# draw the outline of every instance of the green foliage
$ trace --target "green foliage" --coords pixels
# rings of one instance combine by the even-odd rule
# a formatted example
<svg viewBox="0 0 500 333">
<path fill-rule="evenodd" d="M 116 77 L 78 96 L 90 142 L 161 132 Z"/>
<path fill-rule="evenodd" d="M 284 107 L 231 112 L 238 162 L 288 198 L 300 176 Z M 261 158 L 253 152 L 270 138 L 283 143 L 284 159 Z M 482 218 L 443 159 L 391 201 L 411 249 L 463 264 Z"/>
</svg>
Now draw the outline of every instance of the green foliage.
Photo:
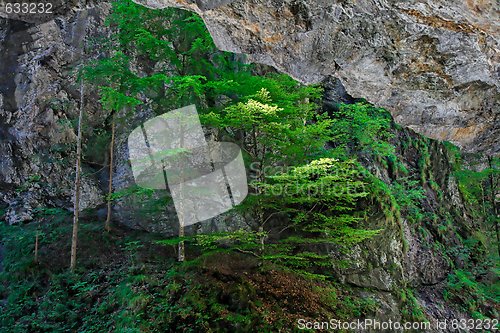
<svg viewBox="0 0 500 333">
<path fill-rule="evenodd" d="M 400 300 L 402 304 L 402 315 L 405 320 L 413 322 L 428 322 L 424 312 L 420 304 L 414 295 L 412 289 L 401 289 L 400 292 Z"/>
<path fill-rule="evenodd" d="M 319 89 L 312 87 L 302 87 L 281 76 L 268 78 L 252 80 L 270 89 L 262 88 L 253 95 L 246 97 L 240 102 L 229 106 L 222 110 L 214 110 L 204 115 L 203 122 L 224 132 L 238 142 L 243 149 L 250 164 L 254 179 L 251 183 L 253 194 L 242 206 L 243 211 L 252 211 L 257 225 L 254 230 L 261 233 L 266 231 L 264 225 L 276 214 L 280 214 L 282 218 L 290 219 L 289 225 L 276 235 L 262 235 L 260 255 L 265 259 L 302 269 L 313 266 L 321 266 L 328 262 L 328 256 L 320 255 L 308 250 L 307 244 L 333 243 L 347 247 L 378 234 L 378 230 L 364 230 L 353 227 L 360 221 L 350 213 L 355 210 L 357 201 L 367 195 L 363 190 L 363 184 L 357 165 L 351 160 L 341 162 L 337 160 L 319 157 L 326 155 L 325 144 L 336 138 L 331 128 L 335 124 L 328 116 L 317 112 L 317 105 L 312 102 L 319 94 Z M 268 242 L 267 250 L 263 253 L 265 239 L 278 237 L 279 242 Z M 284 237 L 280 234 L 286 230 L 296 236 Z"/>
<path fill-rule="evenodd" d="M 120 312 L 116 317 L 117 330 L 136 332 L 180 330 L 187 332 L 203 332 L 208 331 L 223 332 L 246 331 L 275 332 L 293 326 L 296 318 L 311 310 L 307 306 L 320 307 L 322 313 L 342 319 L 347 319 L 364 315 L 375 309 L 374 301 L 364 300 L 351 295 L 350 291 L 337 289 L 332 284 L 303 279 L 288 272 L 263 267 L 261 272 L 254 271 L 250 274 L 252 263 L 239 257 L 217 255 L 205 257 L 205 262 L 195 266 L 183 265 L 167 268 L 164 274 L 146 275 L 137 273 L 124 280 L 117 288 L 116 300 L 120 305 Z M 302 293 L 295 296 L 287 295 L 285 302 L 268 294 L 279 296 L 292 285 Z M 276 280 L 274 285 L 263 285 L 261 278 L 267 274 L 272 274 Z M 243 274 L 235 267 L 244 266 L 248 274 Z M 267 293 L 262 293 L 262 287 L 268 288 Z M 204 276 L 200 278 L 200 272 L 206 272 Z M 244 262 L 231 262 L 238 259 Z M 307 299 L 300 296 L 307 295 Z"/>
<path fill-rule="evenodd" d="M 309 314 L 312 306 L 327 317 L 349 320 L 369 313 L 376 308 L 372 301 L 358 298 L 348 289 L 341 289 L 327 281 L 321 281 L 311 277 L 305 278 L 288 271 L 283 271 L 277 266 L 259 266 L 252 257 L 232 254 L 222 254 L 207 255 L 195 265 L 176 263 L 164 255 L 145 234 L 122 234 L 118 237 L 109 238 L 109 234 L 97 233 L 94 224 L 83 223 L 82 238 L 90 237 L 95 239 L 95 243 L 83 251 L 92 251 L 81 257 L 81 269 L 76 275 L 67 272 L 65 263 L 61 265 L 60 246 L 68 241 L 67 236 L 72 224 L 47 223 L 35 226 L 14 226 L 0 225 L 1 242 L 6 246 L 4 262 L 6 274 L 0 273 L 0 286 L 6 286 L 6 290 L 0 289 L 0 298 L 8 294 L 8 304 L 0 313 L 0 331 L 5 332 L 166 332 L 171 331 L 200 332 L 213 331 L 222 332 L 249 331 L 272 332 L 296 325 L 296 320 Z M 41 263 L 33 263 L 33 245 L 35 233 L 37 229 L 43 229 L 40 247 Z M 107 259 L 96 263 L 92 260 L 93 256 L 101 256 Z M 297 292 L 293 294 L 288 293 L 288 288 L 293 287 Z M 246 237 L 244 232 L 236 232 L 242 237 Z M 204 242 L 206 237 L 198 240 Z"/>
<path fill-rule="evenodd" d="M 172 34 L 166 23 L 170 21 L 175 12 L 171 9 L 153 11 L 135 3 L 130 0 L 117 0 L 112 2 L 112 9 L 110 14 L 107 18 L 107 25 L 113 28 L 115 32 L 113 36 L 114 47 L 129 51 L 133 50 L 141 56 L 148 56 L 151 60 L 169 59 L 173 61 L 175 58 L 170 46 Z"/>
<path fill-rule="evenodd" d="M 109 87 L 101 87 L 100 91 L 101 97 L 101 102 L 105 110 L 113 110 L 117 111 L 127 106 L 133 107 L 140 104 L 142 102 L 135 98 L 129 97 L 124 94 Z"/>
<path fill-rule="evenodd" d="M 280 236 L 280 241 L 269 248 L 270 253 L 265 255 L 266 258 L 296 267 L 306 267 L 327 265 L 331 259 L 327 256 L 314 253 L 310 249 L 322 244 L 334 244 L 340 249 L 347 249 L 353 245 L 378 234 L 381 230 L 365 230 L 356 227 L 363 218 L 356 217 L 353 213 L 359 200 L 369 195 L 363 190 L 365 185 L 354 161 L 341 161 L 329 158 L 323 158 L 302 166 L 293 167 L 286 173 L 270 176 L 267 182 L 255 183 L 262 198 L 262 204 L 266 210 L 279 211 L 287 216 L 289 221 L 280 233 L 286 232 L 287 237 Z"/>
<path fill-rule="evenodd" d="M 390 131 L 392 122 L 390 114 L 386 111 L 366 103 L 358 103 L 347 105 L 341 105 L 340 110 L 333 115 L 335 120 L 333 124 L 333 130 L 336 135 L 335 142 L 337 149 L 341 148 L 350 152 L 369 154 L 381 158 L 390 157 L 396 160 L 394 146 L 388 142 L 393 136 Z"/>
<path fill-rule="evenodd" d="M 500 236 L 499 232 L 500 218 L 498 215 L 498 197 L 500 181 L 500 158 L 469 155 L 463 155 L 455 148 L 447 144 L 448 153 L 453 161 L 454 170 L 453 175 L 455 177 L 458 187 L 460 193 L 467 206 L 468 213 L 475 219 L 482 222 L 483 230 L 487 235 L 490 240 L 487 247 L 490 254 L 496 257 L 500 256 Z"/>
<path fill-rule="evenodd" d="M 231 54 L 218 51 L 201 18 L 194 13 L 172 9 L 150 10 L 129 0 L 118 0 L 113 2 L 112 11 L 108 18 L 108 23 L 114 32 L 107 51 L 110 55 L 95 62 L 87 71 L 87 77 L 106 86 L 111 86 L 118 92 L 131 96 L 141 93 L 149 98 L 154 108 L 163 114 L 166 107 L 170 109 L 184 106 L 191 103 L 204 104 L 213 96 L 213 90 L 221 89 L 231 81 L 223 78 L 229 73 L 244 67 L 234 60 Z M 135 73 L 131 66 L 132 62 L 141 62 L 140 73 Z M 114 97 L 111 104 L 116 104 Z"/>
<path fill-rule="evenodd" d="M 137 241 L 129 241 L 119 238 L 111 239 L 100 231 L 100 224 L 88 224 L 83 221 L 80 236 L 82 240 L 80 248 L 82 255 L 78 274 L 67 273 L 67 246 L 72 224 L 57 220 L 57 216 L 60 212 L 55 209 L 42 209 L 39 214 L 44 214 L 44 222 L 18 226 L 11 226 L 0 223 L 0 242 L 4 248 L 3 267 L 5 271 L 0 272 L 0 300 L 7 298 L 7 303 L 0 310 L 0 332 L 97 332 L 110 331 L 115 324 L 114 313 L 118 306 L 115 301 L 115 289 L 125 277 L 127 269 L 132 265 L 127 261 L 120 261 L 120 250 L 137 252 L 140 248 Z M 39 262 L 35 263 L 33 254 L 36 234 L 39 236 Z"/>
<path fill-rule="evenodd" d="M 278 163 L 286 165 L 299 164 L 321 153 L 325 144 L 331 137 L 330 127 L 331 123 L 324 115 L 320 115 L 315 112 L 317 108 L 316 104 L 309 102 L 304 104 L 303 99 L 312 98 L 317 93 L 317 89 L 303 87 L 297 84 L 288 86 L 280 89 L 276 88 L 283 81 L 289 80 L 283 76 L 270 77 L 259 78 L 263 86 L 272 87 L 273 91 L 262 88 L 256 91 L 254 95 L 242 97 L 244 101 L 231 105 L 220 111 L 213 111 L 202 117 L 204 124 L 219 129 L 236 140 L 246 153 L 249 161 L 254 163 L 257 180 L 266 176 L 262 173 L 265 167 L 274 167 Z M 273 101 L 272 96 L 276 96 L 277 102 Z M 296 99 L 299 95 L 302 99 Z"/>
<path fill-rule="evenodd" d="M 222 245 L 230 246 L 234 248 L 241 249 L 251 249 L 257 247 L 259 239 L 267 235 L 263 233 L 244 231 L 246 230 L 240 230 L 233 232 L 229 232 L 206 234 L 201 234 L 194 236 L 194 241 L 195 239 L 197 245 L 201 247 L 205 251 L 216 250 Z"/>
<path fill-rule="evenodd" d="M 491 191 L 488 183 L 490 177 L 497 178 L 500 176 L 500 164 L 496 158 L 491 166 L 483 169 L 482 171 L 477 171 L 464 168 L 456 171 L 454 174 L 458 182 L 459 189 L 465 200 L 472 205 L 481 205 L 483 200 L 488 194 L 487 192 Z"/>
<path fill-rule="evenodd" d="M 115 38 L 116 48 L 129 52 L 134 52 L 136 57 L 143 57 L 147 59 L 159 69 L 172 72 L 173 75 L 202 75 L 212 79 L 219 72 L 224 70 L 226 66 L 219 66 L 229 63 L 230 54 L 217 51 L 212 39 L 200 17 L 194 13 L 172 9 L 151 10 L 135 3 L 130 0 L 118 0 L 113 2 L 112 12 L 108 17 L 108 24 L 116 31 Z"/>
<path fill-rule="evenodd" d="M 391 186 L 391 191 L 399 207 L 408 218 L 412 221 L 417 223 L 422 221 L 424 217 L 420 203 L 426 197 L 426 193 L 420 184 L 420 181 L 412 180 L 408 178 L 400 178 L 399 180 L 392 183 Z"/>
<path fill-rule="evenodd" d="M 460 270 L 455 270 L 448 278 L 448 285 L 445 294 L 445 298 L 464 305 L 464 310 L 468 311 L 475 318 L 479 317 L 482 318 L 486 317 L 491 318 L 498 318 L 498 311 L 493 307 L 486 308 L 485 305 L 491 302 L 496 305 L 500 300 L 500 284 L 498 278 L 498 271 L 495 272 L 497 281 L 490 285 L 487 285 L 477 282 L 471 272 Z"/>
<path fill-rule="evenodd" d="M 16 188 L 16 192 L 21 193 L 29 190 L 33 185 L 41 183 L 42 177 L 43 176 L 36 174 L 28 177 L 20 186 Z"/>
<path fill-rule="evenodd" d="M 71 215 L 72 214 L 68 210 L 57 207 L 51 207 L 53 208 L 45 207 L 39 207 L 35 209 L 34 210 L 34 211 L 36 218 L 42 219 L 44 218 L 48 218 L 52 219 L 55 223 L 60 223 L 64 221 L 67 217 Z"/>
<path fill-rule="evenodd" d="M 127 197 L 132 196 L 137 196 L 142 199 L 149 199 L 153 196 L 154 192 L 154 190 L 141 187 L 137 186 L 138 185 L 134 185 L 129 187 L 128 187 L 118 191 L 116 191 L 112 194 L 110 199 L 112 200 L 116 200 Z"/>
</svg>

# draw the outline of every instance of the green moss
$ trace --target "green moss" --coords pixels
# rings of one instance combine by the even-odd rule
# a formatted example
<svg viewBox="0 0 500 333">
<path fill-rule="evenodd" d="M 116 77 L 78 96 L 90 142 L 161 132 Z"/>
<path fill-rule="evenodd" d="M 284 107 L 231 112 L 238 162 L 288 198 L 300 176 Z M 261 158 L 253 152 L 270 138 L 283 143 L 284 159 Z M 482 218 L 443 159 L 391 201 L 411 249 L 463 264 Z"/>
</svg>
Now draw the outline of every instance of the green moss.
<svg viewBox="0 0 500 333">
<path fill-rule="evenodd" d="M 359 297 L 348 287 L 337 285 L 327 279 L 313 275 L 305 276 L 272 264 L 261 265 L 251 256 L 218 253 L 201 256 L 198 260 L 181 264 L 174 261 L 174 253 L 167 256 L 151 235 L 114 229 L 120 236 L 99 232 L 102 224 L 82 221 L 80 236 L 79 269 L 76 274 L 69 274 L 67 254 L 72 221 L 54 223 L 53 216 L 48 216 L 45 222 L 22 226 L 0 225 L 1 241 L 6 249 L 4 261 L 6 271 L 0 275 L 0 299 L 8 295 L 8 305 L 0 314 L 0 331 L 5 332 L 62 332 L 66 331 L 85 332 L 166 332 L 170 331 L 203 332 L 210 330 L 217 332 L 251 331 L 274 332 L 295 326 L 297 318 L 304 318 L 314 313 L 319 316 L 350 320 L 372 313 L 377 306 L 373 300 Z M 42 230 L 43 234 L 40 245 L 40 263 L 33 263 L 33 249 L 35 232 Z"/>
<path fill-rule="evenodd" d="M 401 314 L 404 320 L 414 322 L 427 322 L 428 320 L 424 313 L 422 307 L 414 295 L 413 291 L 410 289 L 402 289 L 399 291 L 399 295 L 401 303 Z"/>
<path fill-rule="evenodd" d="M 500 300 L 500 285 L 498 277 L 493 285 L 485 285 L 476 281 L 472 273 L 464 270 L 455 270 L 448 278 L 448 285 L 445 294 L 445 299 L 452 300 L 459 304 L 462 304 L 462 309 L 470 313 L 475 318 L 481 317 L 494 318 L 498 318 L 498 311 L 493 306 L 486 306 L 489 304 L 497 304 Z"/>
</svg>

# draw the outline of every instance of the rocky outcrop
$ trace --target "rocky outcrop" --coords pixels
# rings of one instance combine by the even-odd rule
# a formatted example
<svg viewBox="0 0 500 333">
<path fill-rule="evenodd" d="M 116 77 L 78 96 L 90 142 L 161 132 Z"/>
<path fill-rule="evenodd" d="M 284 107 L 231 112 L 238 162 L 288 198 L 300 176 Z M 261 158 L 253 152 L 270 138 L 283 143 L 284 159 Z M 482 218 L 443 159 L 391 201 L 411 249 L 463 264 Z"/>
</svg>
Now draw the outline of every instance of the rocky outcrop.
<svg viewBox="0 0 500 333">
<path fill-rule="evenodd" d="M 0 218 L 12 224 L 30 221 L 36 218 L 37 210 L 54 207 L 72 210 L 76 133 L 80 97 L 79 84 L 77 77 L 77 67 L 100 55 L 99 47 L 88 47 L 100 38 L 105 38 L 109 33 L 109 27 L 103 24 L 111 5 L 106 2 L 82 1 L 54 2 L 54 14 L 45 16 L 21 15 L 6 15 L 0 11 L 0 157 Z M 152 198 L 130 192 L 135 184 L 129 163 L 127 139 L 131 131 L 145 121 L 153 117 L 151 110 L 139 108 L 127 122 L 118 124 L 115 157 L 114 191 L 118 193 L 128 193 L 114 202 L 113 211 L 115 219 L 121 223 L 132 228 L 172 235 L 176 235 L 178 223 L 173 203 L 165 191 L 155 191 Z M 84 158 L 81 200 L 81 209 L 98 208 L 98 215 L 102 217 L 107 212 L 100 205 L 104 203 L 108 182 L 107 156 L 102 156 L 98 164 L 90 158 Z M 87 84 L 84 93 L 85 108 L 84 127 L 84 148 L 96 142 L 93 137 L 107 128 L 110 115 L 99 106 L 97 91 Z M 229 214 L 214 219 L 204 224 L 190 227 L 187 232 L 226 230 Z M 232 217 L 235 230 L 245 226 L 240 217 Z M 97 153 L 109 154 L 106 146 Z"/>
<path fill-rule="evenodd" d="M 354 247 L 345 257 L 334 251 L 333 258 L 350 264 L 346 266 L 341 264 L 333 269 L 341 283 L 361 288 L 361 296 L 374 298 L 380 306 L 375 317 L 381 320 L 401 321 L 402 309 L 408 306 L 400 295 L 413 289 L 415 300 L 414 306 L 419 307 L 430 321 L 461 318 L 469 318 L 467 313 L 463 313 L 444 298 L 444 291 L 447 287 L 448 278 L 454 269 L 461 268 L 464 264 L 457 251 L 464 250 L 463 239 L 468 239 L 477 228 L 473 218 L 469 214 L 456 183 L 450 154 L 442 143 L 425 138 L 410 129 L 396 129 L 393 143 L 399 160 L 403 163 L 409 178 L 415 179 L 421 176 L 426 179 L 422 186 L 425 196 L 419 204 L 421 219 L 415 219 L 415 215 L 403 206 L 378 207 L 375 203 L 368 204 L 369 215 L 364 228 L 381 230 L 380 234 Z M 382 165 L 375 161 L 363 162 L 388 186 L 393 186 L 396 181 L 402 182 L 401 175 L 395 176 L 386 165 Z M 449 332 L 444 330 L 432 330 L 429 332 Z"/>
<path fill-rule="evenodd" d="M 198 0 L 134 0 L 152 8 L 171 6 L 180 7 L 198 12 L 204 19 L 218 47 L 226 51 L 248 54 L 251 61 L 270 65 L 304 82 L 319 82 L 331 75 L 340 79 L 351 96 L 364 98 L 391 111 L 397 122 L 431 138 L 451 141 L 469 151 L 478 151 L 500 154 L 500 122 L 498 118 L 500 106 L 499 58 L 500 18 L 496 1 L 446 0 L 369 0 L 365 1 L 343 0 L 251 0 L 222 1 Z"/>
<path fill-rule="evenodd" d="M 74 121 L 77 117 L 79 105 L 79 86 L 76 80 L 76 67 L 84 58 L 84 38 L 107 35 L 103 22 L 109 7 L 108 3 L 92 7 L 69 10 L 66 16 L 56 16 L 36 22 L 30 22 L 8 18 L 0 18 L 0 157 L 0 206 L 7 206 L 6 220 L 11 223 L 28 221 L 34 218 L 36 208 L 47 207 L 71 207 L 73 174 L 74 170 L 75 125 Z M 82 209 L 94 207 L 103 201 L 103 195 L 98 187 L 96 178 L 84 167 L 84 176 L 82 182 Z M 88 137 L 92 135 L 92 127 L 97 124 L 102 124 L 106 116 L 98 107 L 92 92 L 88 92 L 85 97 L 85 105 Z"/>
<path fill-rule="evenodd" d="M 70 17 L 75 15 L 79 12 L 95 7 L 97 1 L 93 0 L 52 0 L 48 1 L 38 1 L 35 6 L 31 5 L 27 7 L 22 6 L 16 9 L 14 0 L 10 2 L 6 1 L 2 2 L 0 8 L 0 18 L 2 18 L 36 24 L 40 24 L 51 21 L 58 17 Z M 9 11 L 6 6 L 6 5 L 10 3 L 12 6 Z M 16 3 L 24 3 L 23 1 L 19 1 Z M 32 4 L 36 2 L 30 2 Z"/>
</svg>

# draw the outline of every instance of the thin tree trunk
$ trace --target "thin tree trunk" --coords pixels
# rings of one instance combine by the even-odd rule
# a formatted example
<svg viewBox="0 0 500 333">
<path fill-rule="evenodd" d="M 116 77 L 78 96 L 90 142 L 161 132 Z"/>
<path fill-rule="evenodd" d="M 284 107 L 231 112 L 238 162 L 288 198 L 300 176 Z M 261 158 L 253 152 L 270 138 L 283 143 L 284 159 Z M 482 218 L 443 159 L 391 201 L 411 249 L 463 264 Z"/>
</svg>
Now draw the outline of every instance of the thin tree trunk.
<svg viewBox="0 0 500 333">
<path fill-rule="evenodd" d="M 108 233 L 111 229 L 110 222 L 111 224 L 112 207 L 112 203 L 111 196 L 113 192 L 113 172 L 114 156 L 115 134 L 115 115 L 113 115 L 111 127 L 111 135 L 110 151 L 109 174 L 109 183 L 107 203 L 107 216 L 105 224 L 105 229 Z"/>
<path fill-rule="evenodd" d="M 180 212 L 178 217 L 179 219 L 179 237 L 181 240 L 178 245 L 178 262 L 185 262 L 185 244 L 182 239 L 185 235 L 184 222 L 184 218 L 185 218 L 183 210 L 184 200 L 182 195 L 183 193 L 183 185 L 184 179 L 183 170 L 181 170 L 181 178 L 180 191 L 181 195 L 180 202 L 181 207 Z M 180 123 L 181 128 L 180 129 L 180 147 L 184 149 L 184 131 L 182 121 Z"/>
<path fill-rule="evenodd" d="M 480 184 L 482 200 L 483 216 L 487 217 L 486 216 L 486 198 L 487 198 L 485 193 L 484 186 L 483 182 L 480 182 Z"/>
<path fill-rule="evenodd" d="M 492 207 L 492 212 L 494 216 L 493 221 L 495 225 L 495 230 L 497 241 L 497 249 L 499 257 L 500 255 L 500 230 L 498 220 L 498 214 L 496 202 L 496 181 L 494 180 L 493 171 L 493 158 L 490 156 L 488 156 L 488 165 L 490 170 L 491 170 L 489 175 L 490 187 L 491 192 L 490 199 Z"/>
<path fill-rule="evenodd" d="M 37 263 L 38 263 L 38 256 L 39 240 L 39 233 L 37 230 L 35 241 L 34 258 L 34 262 Z"/>
<path fill-rule="evenodd" d="M 500 257 L 500 234 L 499 225 L 497 217 L 495 217 L 495 227 L 497 242 L 497 248 L 498 254 Z"/>
<path fill-rule="evenodd" d="M 178 261 L 180 262 L 184 262 L 185 260 L 185 245 L 184 241 L 181 240 L 178 245 Z M 179 226 L 179 236 L 180 238 L 184 237 L 185 233 L 184 232 L 184 227 L 181 223 Z"/>
<path fill-rule="evenodd" d="M 76 265 L 79 222 L 80 198 L 81 166 L 82 135 L 82 127 L 84 104 L 84 88 L 83 79 L 81 79 L 80 86 L 80 106 L 78 128 L 77 146 L 76 167 L 75 187 L 74 206 L 74 214 L 72 236 L 71 255 L 71 259 L 70 268 L 72 272 L 75 270 Z"/>
<path fill-rule="evenodd" d="M 178 246 L 178 261 L 180 262 L 184 262 L 185 260 L 185 242 L 181 239 L 185 236 L 184 221 L 183 205 L 184 205 L 182 194 L 183 189 L 183 185 L 181 182 L 180 186 L 180 190 L 181 196 L 180 203 L 181 207 L 178 218 L 179 218 L 179 231 L 178 235 L 181 240 L 179 241 Z M 183 179 L 182 177 L 181 175 L 181 179 Z"/>
</svg>

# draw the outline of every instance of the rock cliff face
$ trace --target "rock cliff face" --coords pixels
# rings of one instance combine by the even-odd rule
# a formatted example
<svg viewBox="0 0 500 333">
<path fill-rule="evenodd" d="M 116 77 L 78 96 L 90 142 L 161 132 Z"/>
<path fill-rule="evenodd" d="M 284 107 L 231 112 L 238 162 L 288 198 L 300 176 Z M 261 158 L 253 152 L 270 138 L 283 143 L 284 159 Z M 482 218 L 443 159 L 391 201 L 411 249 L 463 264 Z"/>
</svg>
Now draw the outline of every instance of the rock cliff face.
<svg viewBox="0 0 500 333">
<path fill-rule="evenodd" d="M 6 219 L 11 223 L 33 220 L 35 207 L 71 207 L 74 149 L 76 137 L 72 120 L 76 118 L 79 106 L 79 86 L 76 80 L 75 66 L 80 62 L 84 54 L 82 41 L 89 36 L 104 36 L 106 32 L 102 24 L 109 7 L 108 3 L 87 8 L 82 4 L 82 8 L 70 10 L 64 15 L 50 16 L 33 23 L 23 16 L 18 19 L 0 18 L 0 209 L 7 206 Z M 83 208 L 94 207 L 103 201 L 103 196 L 98 187 L 95 177 L 85 176 L 83 180 Z M 85 98 L 87 128 L 102 123 L 106 116 L 96 106 L 95 99 L 89 91 Z"/>
<path fill-rule="evenodd" d="M 56 207 L 72 211 L 72 204 L 76 139 L 76 128 L 80 99 L 80 87 L 77 77 L 78 66 L 92 58 L 99 56 L 99 49 L 90 45 L 109 34 L 109 30 L 104 21 L 110 9 L 110 3 L 83 0 L 68 2 L 54 2 L 54 14 L 45 16 L 21 15 L 6 15 L 0 11 L 0 214 L 10 224 L 28 222 L 36 218 L 40 209 Z M 143 197 L 130 197 L 117 200 L 114 209 L 115 218 L 128 227 L 171 235 L 176 234 L 178 225 L 173 204 L 164 193 L 155 193 L 155 203 L 147 205 Z M 134 128 L 152 117 L 151 110 L 140 110 L 127 123 L 119 125 L 115 161 L 114 190 L 118 192 L 133 186 L 134 182 L 129 163 L 127 140 L 129 134 Z M 84 158 L 82 183 L 81 208 L 98 208 L 104 203 L 108 178 L 107 165 L 87 163 Z M 99 105 L 97 91 L 87 84 L 84 91 L 84 147 L 93 143 L 96 130 L 104 130 L 109 116 Z M 203 225 L 202 230 L 209 231 L 220 230 L 225 224 L 224 219 L 233 218 L 235 230 L 241 226 L 239 218 L 231 215 L 217 218 Z M 107 164 L 108 157 L 106 148 L 101 162 Z"/>
<path fill-rule="evenodd" d="M 381 234 L 354 247 L 352 252 L 345 258 L 332 254 L 337 259 L 346 259 L 351 264 L 347 267 L 334 269 L 340 281 L 348 285 L 365 288 L 365 295 L 374 298 L 380 306 L 376 318 L 383 320 L 401 321 L 401 311 L 404 306 L 400 300 L 399 293 L 409 286 L 415 290 L 415 297 L 429 320 L 461 318 L 466 318 L 467 314 L 458 312 L 443 299 L 443 290 L 446 286 L 448 276 L 453 269 L 462 268 L 465 264 L 454 254 L 454 249 L 463 249 L 462 239 L 468 239 L 477 227 L 460 193 L 453 172 L 453 154 L 440 142 L 426 138 L 409 129 L 394 127 L 392 143 L 395 147 L 398 158 L 403 164 L 410 179 L 427 178 L 423 185 L 425 196 L 422 206 L 422 213 L 428 217 L 417 222 L 408 210 L 390 205 L 389 211 L 372 203 L 368 204 L 371 216 L 366 225 L 367 229 L 382 229 Z M 362 163 L 385 184 L 390 186 L 402 176 L 391 167 L 374 160 L 361 159 Z M 353 98 L 342 92 L 342 86 L 334 80 L 325 85 L 324 108 L 330 112 L 335 112 L 335 106 L 331 101 L 353 102 Z"/>
<path fill-rule="evenodd" d="M 134 0 L 152 8 L 174 6 L 196 11 L 203 17 L 218 47 L 231 52 L 249 54 L 252 61 L 270 65 L 304 82 L 318 82 L 331 75 L 339 78 L 351 96 L 365 98 L 374 104 L 388 108 L 397 122 L 431 138 L 451 141 L 469 151 L 481 151 L 496 154 L 500 153 L 499 111 L 500 107 L 499 81 L 500 69 L 499 59 L 500 17 L 496 0 L 409 0 L 359 0 L 238 0 L 234 1 L 186 0 Z"/>
</svg>

